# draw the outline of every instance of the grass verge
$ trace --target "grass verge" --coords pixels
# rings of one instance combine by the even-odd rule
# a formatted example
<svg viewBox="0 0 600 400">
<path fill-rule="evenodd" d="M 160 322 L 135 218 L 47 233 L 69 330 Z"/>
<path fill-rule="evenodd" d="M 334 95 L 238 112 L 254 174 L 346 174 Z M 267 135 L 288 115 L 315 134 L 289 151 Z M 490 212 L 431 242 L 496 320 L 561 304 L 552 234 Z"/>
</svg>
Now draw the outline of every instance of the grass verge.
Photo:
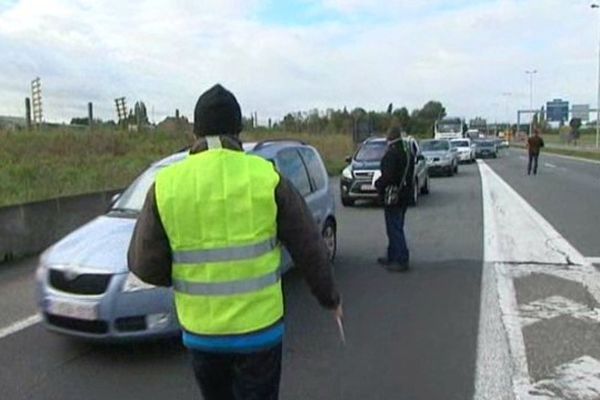
<svg viewBox="0 0 600 400">
<path fill-rule="evenodd" d="M 568 149 L 555 148 L 549 147 L 544 147 L 543 152 L 553 154 L 569 156 L 579 158 L 597 161 L 600 161 L 600 152 L 594 152 L 582 150 Z M 525 149 L 525 145 L 519 144 L 512 144 L 511 146 L 518 148 Z"/>
<path fill-rule="evenodd" d="M 121 188 L 127 185 L 151 163 L 192 143 L 194 138 L 189 134 L 176 134 L 161 132 L 139 133 L 115 132 L 108 131 L 91 133 L 87 132 L 63 130 L 48 132 L 0 132 L 0 207 L 71 195 Z M 275 137 L 292 138 L 304 141 L 316 147 L 320 152 L 330 174 L 338 174 L 345 165 L 344 158 L 353 152 L 354 147 L 350 135 L 319 135 L 251 132 L 242 134 L 241 138 L 245 141 L 258 141 Z"/>
</svg>

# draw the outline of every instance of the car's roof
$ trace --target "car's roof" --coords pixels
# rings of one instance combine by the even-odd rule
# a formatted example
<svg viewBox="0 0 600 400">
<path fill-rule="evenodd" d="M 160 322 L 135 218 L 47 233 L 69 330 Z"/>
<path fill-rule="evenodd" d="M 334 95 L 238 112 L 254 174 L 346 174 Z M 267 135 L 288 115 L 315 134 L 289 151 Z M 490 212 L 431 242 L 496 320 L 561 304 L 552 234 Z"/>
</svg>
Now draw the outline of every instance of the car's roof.
<svg viewBox="0 0 600 400">
<path fill-rule="evenodd" d="M 256 142 L 244 142 L 242 145 L 245 152 L 257 155 L 267 159 L 273 159 L 279 151 L 285 148 L 296 147 L 311 147 L 302 142 L 291 139 L 287 140 L 279 140 Z M 178 152 L 168 156 L 152 164 L 155 167 L 164 167 L 183 160 L 189 153 L 189 149 L 187 148 L 181 150 Z"/>
</svg>

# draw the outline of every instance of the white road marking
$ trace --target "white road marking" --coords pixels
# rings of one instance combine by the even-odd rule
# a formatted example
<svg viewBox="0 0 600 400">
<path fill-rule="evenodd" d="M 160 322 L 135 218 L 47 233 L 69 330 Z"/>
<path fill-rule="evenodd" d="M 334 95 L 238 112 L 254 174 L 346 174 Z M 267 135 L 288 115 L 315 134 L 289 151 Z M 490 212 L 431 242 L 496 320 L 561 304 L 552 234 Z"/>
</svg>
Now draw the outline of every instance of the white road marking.
<svg viewBox="0 0 600 400">
<path fill-rule="evenodd" d="M 557 168 L 557 166 L 553 164 L 549 163 L 545 163 L 545 166 L 551 168 Z"/>
<path fill-rule="evenodd" d="M 565 315 L 587 322 L 596 323 L 600 323 L 600 310 L 588 306 L 560 296 L 552 296 L 545 299 L 532 302 L 519 307 L 520 316 L 524 327 L 540 321 L 554 318 Z"/>
<path fill-rule="evenodd" d="M 600 257 L 586 257 L 587 261 L 592 264 L 600 264 Z"/>
<path fill-rule="evenodd" d="M 552 395 L 557 392 L 561 394 L 560 398 L 567 400 L 596 400 L 600 398 L 600 362 L 594 358 L 589 356 L 582 356 L 555 369 L 554 374 L 550 379 L 545 379 L 540 381 L 535 384 L 536 391 L 542 393 L 550 395 L 552 399 L 556 397 Z"/>
<path fill-rule="evenodd" d="M 481 289 L 489 290 L 491 285 L 496 284 L 496 290 L 491 289 L 499 303 L 500 315 L 509 348 L 511 360 L 509 372 L 513 387 L 508 389 L 517 400 L 536 399 L 557 399 L 562 391 L 574 390 L 571 383 L 578 376 L 587 376 L 588 362 L 561 367 L 556 379 L 551 382 L 543 382 L 544 391 L 532 382 L 529 373 L 522 328 L 523 321 L 520 316 L 513 281 L 514 277 L 541 271 L 577 281 L 585 286 L 595 300 L 600 301 L 600 273 L 525 200 L 482 161 L 478 161 L 481 176 L 484 218 L 484 267 Z M 486 393 L 487 388 L 498 386 L 498 383 L 481 382 L 482 379 L 500 379 L 505 382 L 504 373 L 498 377 L 485 372 L 495 368 L 497 372 L 502 372 L 501 363 L 489 356 L 491 351 L 484 346 L 504 346 L 504 342 L 494 342 L 494 338 L 499 336 L 486 323 L 489 314 L 498 314 L 483 299 L 490 294 L 482 293 L 477 356 L 475 391 L 474 399 L 483 400 L 508 397 Z M 542 318 L 552 311 L 552 305 L 546 305 L 545 313 L 533 314 L 536 303 L 520 311 L 528 311 L 527 318 Z M 578 392 L 585 394 L 592 390 L 600 391 L 600 385 L 592 383 Z M 554 313 L 558 306 L 553 298 Z M 495 276 L 495 282 L 489 280 Z"/>
<path fill-rule="evenodd" d="M 42 318 L 39 314 L 36 314 L 16 322 L 4 328 L 0 329 L 0 340 L 8 336 L 18 332 L 38 323 L 41 322 Z"/>
<path fill-rule="evenodd" d="M 519 156 L 520 159 L 526 161 L 528 161 L 528 158 L 524 156 Z"/>
</svg>

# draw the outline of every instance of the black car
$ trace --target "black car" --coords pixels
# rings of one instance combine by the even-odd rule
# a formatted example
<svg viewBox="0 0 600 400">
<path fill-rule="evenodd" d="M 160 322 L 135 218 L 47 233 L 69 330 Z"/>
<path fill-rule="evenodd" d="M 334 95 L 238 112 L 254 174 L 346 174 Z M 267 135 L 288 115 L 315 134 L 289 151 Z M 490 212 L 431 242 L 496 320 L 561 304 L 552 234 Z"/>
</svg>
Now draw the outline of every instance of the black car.
<svg viewBox="0 0 600 400">
<path fill-rule="evenodd" d="M 356 200 L 378 200 L 378 195 L 373 183 L 380 175 L 380 164 L 387 147 L 387 141 L 383 138 L 369 138 L 362 143 L 356 153 L 351 157 L 349 156 L 346 160 L 349 164 L 342 172 L 340 183 L 341 202 L 345 206 L 352 206 Z M 429 177 L 428 168 L 424 158 L 420 153 L 420 149 L 418 144 L 413 138 L 406 138 L 405 141 L 410 147 L 412 156 L 416 159 L 415 168 L 415 172 L 413 178 L 413 193 L 412 206 L 417 204 L 419 194 L 429 194 Z"/>
</svg>

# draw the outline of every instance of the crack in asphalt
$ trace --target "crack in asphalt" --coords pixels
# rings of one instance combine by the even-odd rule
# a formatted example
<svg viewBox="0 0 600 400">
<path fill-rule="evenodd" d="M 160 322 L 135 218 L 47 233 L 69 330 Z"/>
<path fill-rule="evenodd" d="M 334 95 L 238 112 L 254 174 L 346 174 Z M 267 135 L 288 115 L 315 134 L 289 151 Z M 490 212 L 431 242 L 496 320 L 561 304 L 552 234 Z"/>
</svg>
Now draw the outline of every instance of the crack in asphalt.
<svg viewBox="0 0 600 400">
<path fill-rule="evenodd" d="M 563 256 L 565 259 L 567 265 L 572 266 L 578 265 L 580 264 L 573 263 L 569 255 L 565 252 L 551 245 L 552 241 L 562 239 L 560 238 L 550 238 L 545 241 L 545 246 L 551 250 Z"/>
</svg>

